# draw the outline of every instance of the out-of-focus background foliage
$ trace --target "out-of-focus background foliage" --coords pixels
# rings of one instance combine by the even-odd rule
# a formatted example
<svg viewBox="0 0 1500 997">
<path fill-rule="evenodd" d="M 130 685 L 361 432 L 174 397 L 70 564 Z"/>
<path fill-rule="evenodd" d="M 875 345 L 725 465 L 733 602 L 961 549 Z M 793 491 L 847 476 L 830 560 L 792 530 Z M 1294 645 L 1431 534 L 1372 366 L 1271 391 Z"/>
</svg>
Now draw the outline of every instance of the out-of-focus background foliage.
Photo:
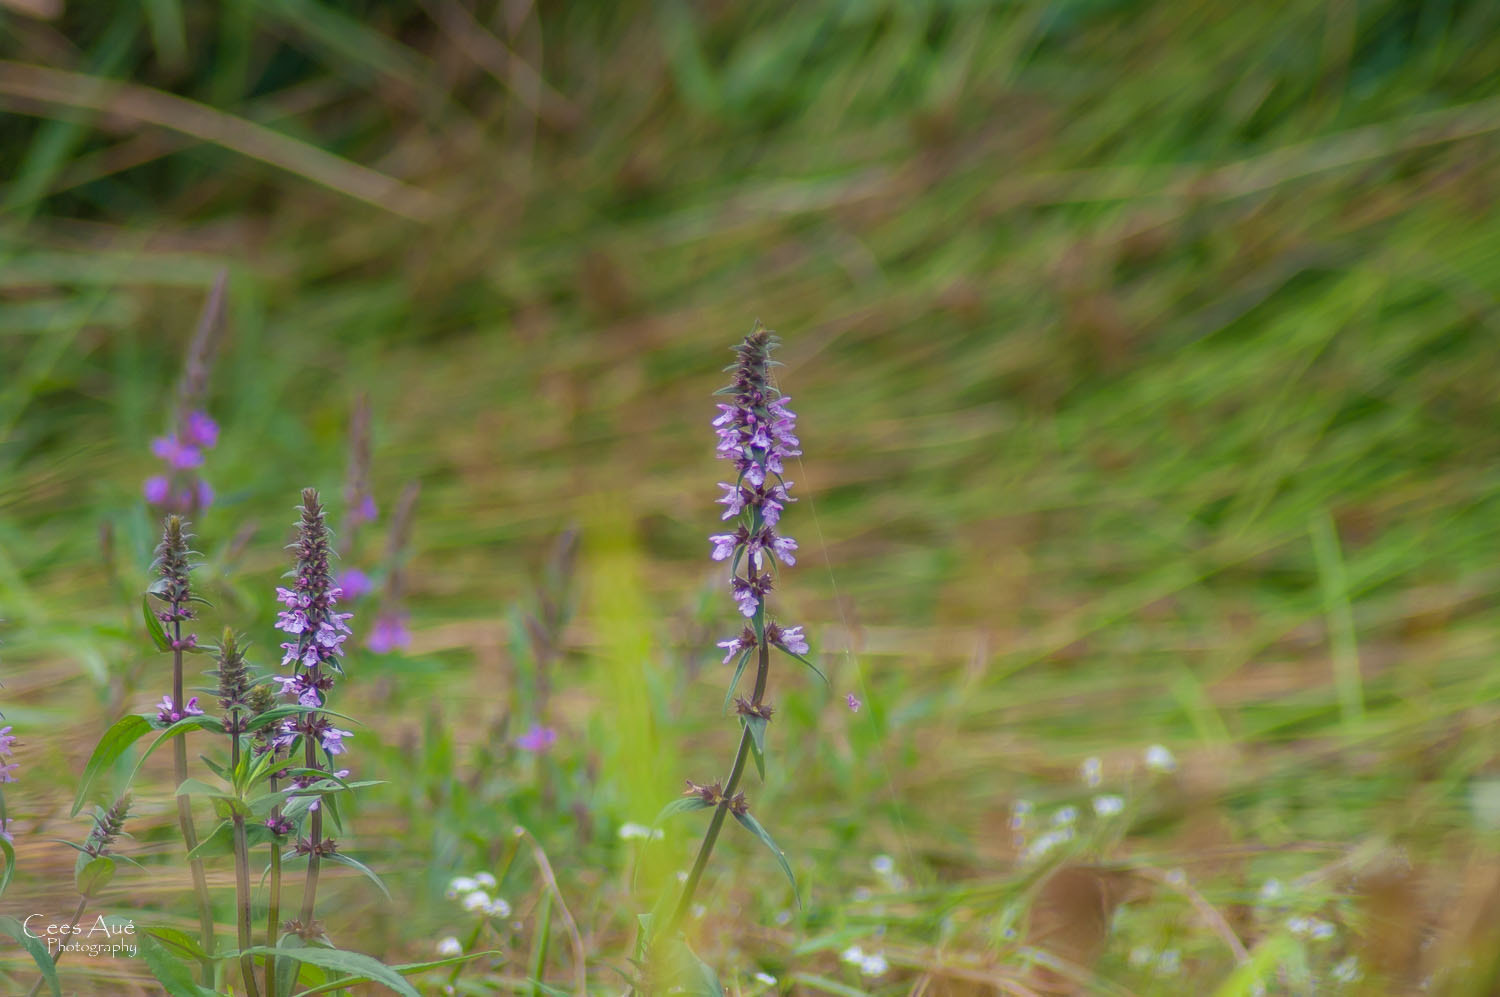
<svg viewBox="0 0 1500 997">
<path fill-rule="evenodd" d="M 700 828 L 684 818 L 659 845 L 620 838 L 692 779 L 722 777 L 734 740 L 715 643 L 736 626 L 704 540 L 717 522 L 709 399 L 731 344 L 759 317 L 785 338 L 780 379 L 801 414 L 805 457 L 786 524 L 804 555 L 777 590 L 831 678 L 778 671 L 768 780 L 749 795 L 802 879 L 803 911 L 754 840 L 729 834 L 711 868 L 695 945 L 737 992 L 1017 993 L 1060 986 L 1101 993 L 1399 992 L 1491 993 L 1499 885 L 1499 583 L 1500 5 L 1389 0 L 644 3 L 5 0 L 0 9 L 0 601 L 5 716 L 23 740 L 8 800 L 19 858 L 5 913 L 71 907 L 70 800 L 84 756 L 103 725 L 166 691 L 138 620 L 154 528 L 140 495 L 197 314 L 218 270 L 228 268 L 227 334 L 207 405 L 224 432 L 205 469 L 220 498 L 198 524 L 208 634 L 233 624 L 273 663 L 272 597 L 299 487 L 320 486 L 339 521 L 350 412 L 362 392 L 375 411 L 373 482 L 384 512 L 408 480 L 422 483 L 407 579 L 413 643 L 405 655 L 354 654 L 336 706 L 362 721 L 348 759 L 360 776 L 390 780 L 361 800 L 344 845 L 387 878 L 394 904 L 355 874 L 331 878 L 326 919 L 340 945 L 412 962 L 476 922 L 443 893 L 450 875 L 495 868 L 520 823 L 545 847 L 579 934 L 554 917 L 545 978 L 571 987 L 580 943 L 594 989 L 615 989 L 652 883 L 686 863 Z M 151 871 L 123 869 L 98 909 L 191 929 L 188 883 L 170 834 L 170 770 L 152 761 L 129 853 Z M 464 970 L 457 988 L 527 987 L 545 879 L 526 849 L 499 888 L 516 912 L 479 942 L 508 954 Z M 132 992 L 144 968 L 128 960 L 78 959 L 63 970 L 80 993 Z M 553 654 L 525 623 L 550 591 L 574 608 Z M 542 756 L 517 750 L 515 737 L 541 719 L 561 735 Z M 578 529 L 576 567 L 549 570 L 559 535 Z M 1036 843 L 1066 806 L 1080 813 L 1048 854 Z M 11 993 L 30 984 L 24 955 L 1 951 Z M 1150 744 L 1171 749 L 1175 772 L 1144 767 Z M 1123 797 L 1123 815 L 1095 817 L 1098 794 Z M 229 868 L 213 867 L 228 931 Z"/>
</svg>

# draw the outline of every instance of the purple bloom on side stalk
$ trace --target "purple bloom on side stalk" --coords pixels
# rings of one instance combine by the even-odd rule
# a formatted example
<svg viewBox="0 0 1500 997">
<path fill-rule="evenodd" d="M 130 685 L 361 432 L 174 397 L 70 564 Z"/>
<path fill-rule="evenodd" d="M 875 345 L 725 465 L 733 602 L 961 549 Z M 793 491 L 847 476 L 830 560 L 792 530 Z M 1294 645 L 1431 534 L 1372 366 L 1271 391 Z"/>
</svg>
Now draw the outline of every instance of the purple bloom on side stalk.
<svg viewBox="0 0 1500 997">
<path fill-rule="evenodd" d="M 540 725 L 533 725 L 528 731 L 516 739 L 516 745 L 523 750 L 535 753 L 540 753 L 549 749 L 556 743 L 558 736 L 556 731 L 552 728 Z"/>
<path fill-rule="evenodd" d="M 189 716 L 199 716 L 205 713 L 198 705 L 198 696 L 190 697 L 185 705 L 180 707 L 173 702 L 170 695 L 164 695 L 162 702 L 158 707 L 158 720 L 165 725 L 175 723 Z"/>
<path fill-rule="evenodd" d="M 203 411 L 193 411 L 187 417 L 182 434 L 183 439 L 191 445 L 208 449 L 215 447 L 219 436 L 219 428 L 216 422 Z"/>
<path fill-rule="evenodd" d="M 386 654 L 398 649 L 406 649 L 410 644 L 411 637 L 403 615 L 383 614 L 376 619 L 366 644 L 367 648 L 376 654 Z"/>
<path fill-rule="evenodd" d="M 360 569 L 351 567 L 345 570 L 339 577 L 339 584 L 344 593 L 342 597 L 350 601 L 357 600 L 372 591 L 373 584 L 367 573 Z"/>
<path fill-rule="evenodd" d="M 853 712 L 858 712 L 862 704 L 860 700 L 851 692 L 846 695 L 846 703 L 849 709 Z"/>
</svg>

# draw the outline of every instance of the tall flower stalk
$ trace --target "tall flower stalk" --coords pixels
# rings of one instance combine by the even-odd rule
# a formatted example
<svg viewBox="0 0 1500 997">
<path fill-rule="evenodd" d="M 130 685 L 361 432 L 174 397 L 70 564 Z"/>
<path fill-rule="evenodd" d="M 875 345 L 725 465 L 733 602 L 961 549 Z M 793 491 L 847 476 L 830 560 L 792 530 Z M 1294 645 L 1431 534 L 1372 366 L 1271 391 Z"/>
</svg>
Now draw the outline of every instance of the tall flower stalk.
<svg viewBox="0 0 1500 997">
<path fill-rule="evenodd" d="M 78 846 L 79 855 L 75 870 L 75 884 L 79 894 L 79 902 L 71 917 L 69 930 L 59 937 L 58 949 L 52 960 L 53 967 L 60 963 L 68 941 L 78 937 L 77 929 L 87 905 L 97 891 L 103 888 L 113 876 L 115 862 L 108 856 L 115 841 L 123 832 L 131 801 L 128 793 L 118 798 L 108 809 L 103 809 L 94 817 L 95 825 L 82 846 Z M 36 981 L 26 997 L 36 997 L 47 978 L 45 974 Z"/>
<path fill-rule="evenodd" d="M 758 327 L 737 348 L 731 383 L 719 393 L 731 396 L 713 422 L 719 441 L 716 454 L 736 469 L 733 483 L 721 483 L 724 520 L 734 521 L 734 531 L 710 536 L 712 560 L 729 563 L 729 589 L 736 607 L 747 622 L 739 634 L 719 643 L 735 667 L 726 701 L 733 698 L 742 733 L 727 780 L 706 785 L 690 782 L 682 800 L 667 809 L 672 812 L 712 808 L 711 820 L 674 908 L 662 924 L 653 924 L 650 934 L 658 945 L 678 945 L 675 935 L 691 905 L 726 818 L 731 815 L 773 851 L 790 879 L 790 870 L 782 853 L 750 811 L 747 799 L 739 787 L 752 756 L 763 777 L 765 731 L 773 712 L 766 700 L 772 647 L 805 663 L 808 647 L 800 626 L 786 626 L 771 614 L 767 601 L 776 577 L 777 564 L 795 564 L 796 542 L 778 531 L 792 482 L 784 479 L 784 459 L 801 454 L 789 401 L 770 383 L 771 354 L 778 342 L 774 334 Z M 757 663 L 750 697 L 734 697 L 741 677 L 751 657 Z M 658 951 L 658 962 L 670 964 L 678 957 Z M 677 973 L 670 965 L 656 972 Z"/>
<path fill-rule="evenodd" d="M 144 496 L 150 505 L 159 511 L 196 515 L 213 503 L 214 491 L 200 473 L 205 451 L 213 448 L 218 441 L 219 426 L 205 410 L 209 376 L 220 340 L 227 274 L 221 270 L 204 306 L 193 338 L 190 343 L 178 388 L 174 424 L 170 432 L 151 441 L 152 454 L 164 463 L 164 473 L 153 475 L 143 483 Z"/>
<path fill-rule="evenodd" d="M 232 629 L 226 627 L 220 641 L 216 673 L 219 703 L 223 711 L 222 722 L 230 744 L 230 771 L 237 780 L 241 771 L 241 738 L 248 730 L 250 721 L 256 714 L 251 702 L 251 680 L 237 639 Z M 249 854 L 245 811 L 239 807 L 230 807 L 236 886 L 236 925 L 243 985 L 249 997 L 260 997 L 254 974 L 253 956 L 244 953 L 253 946 Z"/>
<path fill-rule="evenodd" d="M 196 697 L 184 698 L 184 654 L 197 648 L 196 634 L 183 632 L 183 624 L 195 617 L 189 576 L 193 568 L 186 524 L 180 516 L 173 514 L 165 518 L 162 539 L 157 548 L 153 567 L 160 577 L 149 591 L 164 607 L 156 610 L 156 616 L 165 629 L 173 659 L 173 680 L 171 696 L 165 696 L 158 710 L 158 720 L 167 726 L 188 717 L 203 714 Z M 189 866 L 198 903 L 203 950 L 207 957 L 203 966 L 205 984 L 212 985 L 212 958 L 215 949 L 214 920 L 202 859 L 190 857 Z M 179 825 L 186 849 L 190 856 L 199 844 L 192 816 L 190 795 L 183 793 L 176 796 Z M 187 746 L 185 733 L 173 741 L 174 775 L 178 786 L 187 780 Z"/>
<path fill-rule="evenodd" d="M 281 747 L 292 747 L 299 737 L 303 752 L 303 771 L 293 776 L 293 783 L 305 789 L 332 772 L 334 758 L 346 750 L 343 742 L 351 732 L 338 729 L 320 709 L 342 668 L 343 645 L 351 632 L 346 622 L 353 614 L 335 612 L 341 590 L 334 584 L 330 569 L 330 535 L 317 490 L 304 489 L 295 545 L 297 560 L 292 588 L 278 588 L 277 596 L 285 607 L 275 625 L 292 639 L 282 643 L 283 667 L 291 666 L 292 675 L 276 677 L 286 694 L 307 710 L 285 721 L 277 739 Z M 306 835 L 298 838 L 295 851 L 309 858 L 300 915 L 290 928 L 308 940 L 322 934 L 314 919 L 320 860 L 337 849 L 333 838 L 324 838 L 321 801 L 316 799 L 310 804 Z"/>
</svg>

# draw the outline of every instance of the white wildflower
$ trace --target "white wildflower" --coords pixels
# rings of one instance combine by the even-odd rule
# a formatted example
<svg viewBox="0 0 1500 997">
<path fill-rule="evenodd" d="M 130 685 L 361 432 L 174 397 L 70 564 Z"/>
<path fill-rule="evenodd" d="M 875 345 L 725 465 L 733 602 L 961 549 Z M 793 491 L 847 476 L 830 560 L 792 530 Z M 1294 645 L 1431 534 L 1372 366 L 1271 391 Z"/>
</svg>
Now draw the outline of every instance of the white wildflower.
<svg viewBox="0 0 1500 997">
<path fill-rule="evenodd" d="M 445 895 L 452 900 L 479 889 L 479 885 L 475 879 L 465 876 L 458 876 L 451 879 Z"/>
<path fill-rule="evenodd" d="M 1092 801 L 1093 811 L 1101 818 L 1120 814 L 1124 810 L 1125 800 L 1120 796 L 1111 794 L 1095 796 Z"/>
<path fill-rule="evenodd" d="M 442 939 L 437 943 L 436 949 L 439 955 L 446 957 L 460 955 L 463 950 L 462 945 L 456 937 L 449 936 Z"/>
<path fill-rule="evenodd" d="M 461 902 L 465 910 L 472 911 L 479 911 L 488 906 L 491 902 L 490 896 L 482 890 L 475 889 L 464 896 Z"/>
<path fill-rule="evenodd" d="M 1156 744 L 1149 747 L 1145 753 L 1145 763 L 1148 769 L 1162 773 L 1169 773 L 1175 771 L 1177 764 L 1175 759 L 1169 749 L 1162 745 Z"/>
<path fill-rule="evenodd" d="M 1102 783 L 1102 761 L 1096 757 L 1089 757 L 1080 765 L 1080 775 L 1084 783 L 1090 788 L 1096 788 Z"/>
</svg>

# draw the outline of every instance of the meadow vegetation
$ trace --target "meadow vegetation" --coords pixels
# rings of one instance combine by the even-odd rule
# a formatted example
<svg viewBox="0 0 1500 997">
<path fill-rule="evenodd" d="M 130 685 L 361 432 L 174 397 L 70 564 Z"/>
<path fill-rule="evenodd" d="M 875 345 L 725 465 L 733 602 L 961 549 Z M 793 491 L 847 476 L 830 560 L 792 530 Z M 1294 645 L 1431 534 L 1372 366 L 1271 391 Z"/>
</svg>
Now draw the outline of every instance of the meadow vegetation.
<svg viewBox="0 0 1500 997">
<path fill-rule="evenodd" d="M 1491 994 L 1500 983 L 1500 612 L 1500 361 L 1500 6 L 1482 2 L 806 2 L 797 4 L 251 0 L 220 4 L 0 1 L 0 709 L 15 738 L 4 800 L 14 847 L 0 914 L 70 913 L 87 805 L 111 806 L 135 755 L 81 782 L 98 736 L 127 713 L 151 714 L 172 677 L 140 614 L 162 525 L 141 490 L 160 469 L 150 441 L 171 429 L 193 332 L 222 272 L 223 334 L 201 404 L 220 430 L 200 469 L 216 494 L 192 515 L 201 641 L 233 628 L 250 668 L 276 670 L 278 598 L 303 487 L 323 494 L 340 565 L 370 572 L 333 708 L 357 720 L 343 761 L 365 785 L 344 809 L 344 846 L 382 879 L 330 863 L 318 888 L 319 916 L 337 945 L 401 965 L 484 951 L 471 962 L 409 972 L 420 993 L 624 992 L 641 914 L 677 888 L 704 830 L 698 813 L 652 823 L 687 780 L 719 779 L 739 735 L 718 643 L 742 626 L 704 539 L 719 526 L 711 396 L 755 319 L 781 335 L 776 384 L 797 401 L 797 568 L 776 581 L 829 681 L 777 658 L 765 774 L 743 786 L 796 873 L 802 904 L 762 843 L 726 830 L 683 924 L 695 951 L 735 994 Z M 190 937 L 200 924 L 165 748 L 145 760 L 114 855 L 129 857 L 87 896 L 89 910 Z M 65 994 L 159 993 L 145 959 L 68 957 L 58 968 Z M 234 948 L 236 869 L 227 851 L 206 868 L 221 950 Z M 354 535 L 345 486 L 367 398 L 368 491 L 379 512 Z M 3 941 L 0 992 L 25 993 L 38 976 L 30 954 Z M 213 699 L 212 658 L 192 655 L 186 691 Z M 191 733 L 189 763 L 223 742 Z"/>
</svg>

